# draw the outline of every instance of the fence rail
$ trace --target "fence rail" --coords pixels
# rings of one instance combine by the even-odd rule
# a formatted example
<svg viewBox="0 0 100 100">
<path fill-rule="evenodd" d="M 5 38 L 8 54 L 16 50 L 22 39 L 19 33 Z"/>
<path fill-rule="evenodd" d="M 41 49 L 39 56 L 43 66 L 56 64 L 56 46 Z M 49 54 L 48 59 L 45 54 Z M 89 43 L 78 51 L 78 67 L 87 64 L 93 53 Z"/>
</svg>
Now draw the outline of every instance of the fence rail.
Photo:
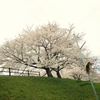
<svg viewBox="0 0 100 100">
<path fill-rule="evenodd" d="M 15 68 L 17 69 L 13 68 L 8 67 L 10 68 L 6 67 L 0 67 L 0 76 L 4 76 L 2 75 L 6 76 L 19 76 L 17 75 L 22 76 L 26 76 L 24 75 L 31 76 L 40 76 L 40 72 L 35 71 L 31 70 L 22 70 Z M 7 74 L 4 74 L 5 72 Z M 3 74 L 2 74 L 2 73 L 3 73 Z"/>
</svg>

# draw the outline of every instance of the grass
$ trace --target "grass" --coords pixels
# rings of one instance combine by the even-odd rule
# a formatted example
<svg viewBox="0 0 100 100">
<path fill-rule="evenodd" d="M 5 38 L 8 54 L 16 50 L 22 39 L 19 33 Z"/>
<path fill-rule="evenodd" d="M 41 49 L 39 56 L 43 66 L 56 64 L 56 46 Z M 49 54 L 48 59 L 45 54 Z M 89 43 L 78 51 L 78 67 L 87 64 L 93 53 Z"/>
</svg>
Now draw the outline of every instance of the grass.
<svg viewBox="0 0 100 100">
<path fill-rule="evenodd" d="M 1 76 L 0 79 L 0 100 L 96 100 L 94 93 L 91 86 L 90 82 L 77 81 L 69 79 L 63 79 L 53 78 L 39 77 L 35 77 L 15 76 L 10 76 L 12 77 L 6 76 Z M 94 83 L 95 88 L 98 94 L 99 97 L 100 95 L 100 83 Z"/>
</svg>

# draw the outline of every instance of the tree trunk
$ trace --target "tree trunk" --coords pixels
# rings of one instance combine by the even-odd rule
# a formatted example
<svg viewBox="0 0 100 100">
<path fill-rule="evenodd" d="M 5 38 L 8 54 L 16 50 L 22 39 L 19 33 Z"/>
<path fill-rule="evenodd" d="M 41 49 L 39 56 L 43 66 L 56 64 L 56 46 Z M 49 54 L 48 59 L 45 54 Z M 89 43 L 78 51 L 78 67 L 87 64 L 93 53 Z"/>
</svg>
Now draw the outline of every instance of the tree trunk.
<svg viewBox="0 0 100 100">
<path fill-rule="evenodd" d="M 60 70 L 59 66 L 56 68 L 52 68 L 53 71 L 55 71 L 58 78 L 62 78 L 60 72 L 61 68 Z"/>
<path fill-rule="evenodd" d="M 62 78 L 60 74 L 60 70 L 58 65 L 57 72 L 56 70 L 57 76 L 58 78 Z"/>
<path fill-rule="evenodd" d="M 57 75 L 58 78 L 62 78 L 59 71 L 60 70 L 56 71 Z"/>
<path fill-rule="evenodd" d="M 47 76 L 49 77 L 53 77 L 53 76 L 49 68 L 45 68 Z"/>
</svg>

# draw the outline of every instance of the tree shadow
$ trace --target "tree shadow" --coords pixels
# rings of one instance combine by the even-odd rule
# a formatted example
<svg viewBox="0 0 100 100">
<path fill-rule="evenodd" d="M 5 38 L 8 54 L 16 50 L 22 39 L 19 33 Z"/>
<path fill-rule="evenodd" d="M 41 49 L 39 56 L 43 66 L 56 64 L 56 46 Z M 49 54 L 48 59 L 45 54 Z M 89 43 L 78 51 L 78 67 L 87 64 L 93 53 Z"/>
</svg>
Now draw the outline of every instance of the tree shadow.
<svg viewBox="0 0 100 100">
<path fill-rule="evenodd" d="M 76 83 L 79 83 L 81 87 L 88 85 L 90 85 L 90 82 L 88 81 L 76 81 Z"/>
<path fill-rule="evenodd" d="M 90 83 L 84 83 L 79 85 L 82 87 L 83 87 L 87 85 L 90 85 Z"/>
</svg>

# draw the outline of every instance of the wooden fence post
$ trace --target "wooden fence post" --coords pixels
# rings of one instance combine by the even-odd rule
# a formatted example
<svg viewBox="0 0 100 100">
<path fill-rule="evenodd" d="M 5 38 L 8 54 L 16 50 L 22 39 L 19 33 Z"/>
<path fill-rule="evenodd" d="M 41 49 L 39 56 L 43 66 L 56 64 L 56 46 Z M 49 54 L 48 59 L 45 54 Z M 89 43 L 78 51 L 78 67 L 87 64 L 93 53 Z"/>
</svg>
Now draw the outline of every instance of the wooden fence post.
<svg viewBox="0 0 100 100">
<path fill-rule="evenodd" d="M 28 72 L 28 77 L 29 75 L 29 70 L 27 70 Z"/>
<path fill-rule="evenodd" d="M 9 66 L 9 76 L 11 76 L 11 68 Z"/>
<path fill-rule="evenodd" d="M 39 71 L 39 75 L 40 77 L 40 73 Z"/>
</svg>

